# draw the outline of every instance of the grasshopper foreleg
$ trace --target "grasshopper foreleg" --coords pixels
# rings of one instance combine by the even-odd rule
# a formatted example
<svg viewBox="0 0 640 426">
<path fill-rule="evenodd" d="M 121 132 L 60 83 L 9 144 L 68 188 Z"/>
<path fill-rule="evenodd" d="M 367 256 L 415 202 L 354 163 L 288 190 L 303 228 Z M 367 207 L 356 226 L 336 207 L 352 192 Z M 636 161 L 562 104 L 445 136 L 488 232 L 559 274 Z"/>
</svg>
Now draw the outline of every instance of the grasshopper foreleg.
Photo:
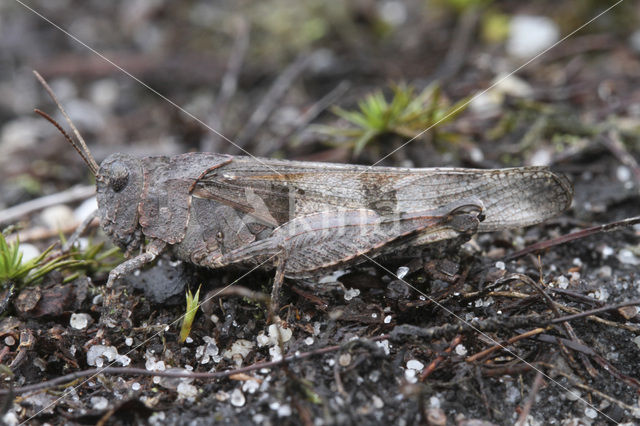
<svg viewBox="0 0 640 426">
<path fill-rule="evenodd" d="M 145 252 L 120 264 L 110 272 L 107 283 L 107 288 L 112 288 L 115 281 L 121 277 L 126 275 L 153 261 L 164 249 L 166 245 L 165 243 L 158 240 L 154 240 L 149 244 L 147 246 Z"/>
</svg>

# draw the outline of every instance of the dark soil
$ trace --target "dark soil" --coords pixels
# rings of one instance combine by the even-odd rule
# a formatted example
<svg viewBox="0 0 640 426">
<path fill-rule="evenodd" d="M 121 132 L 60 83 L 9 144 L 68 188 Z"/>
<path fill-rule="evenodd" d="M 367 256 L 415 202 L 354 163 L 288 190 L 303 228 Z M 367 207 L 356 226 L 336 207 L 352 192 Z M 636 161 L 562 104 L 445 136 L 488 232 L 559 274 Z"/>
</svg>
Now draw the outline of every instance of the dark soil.
<svg viewBox="0 0 640 426">
<path fill-rule="evenodd" d="M 37 285 L 11 294 L 2 282 L 0 340 L 1 420 L 7 424 L 318 424 L 516 424 L 634 424 L 640 421 L 640 317 L 636 308 L 615 305 L 640 299 L 640 227 L 619 227 L 505 261 L 506 256 L 529 245 L 600 224 L 637 216 L 640 197 L 640 47 L 640 8 L 626 0 L 508 78 L 453 121 L 431 130 L 394 153 L 408 139 L 386 134 L 374 140 L 356 157 L 350 144 L 325 137 L 313 125 L 347 126 L 327 108 L 333 104 L 352 110 L 368 93 L 405 81 L 420 90 L 438 80 L 444 97 L 452 102 L 474 96 L 526 62 L 508 49 L 507 21 L 517 15 L 551 17 L 562 38 L 609 7 L 610 2 L 374 1 L 335 2 L 279 0 L 260 2 L 112 2 L 71 0 L 62 2 L 30 1 L 29 6 L 114 62 L 114 66 L 19 3 L 10 1 L 0 4 L 0 226 L 20 225 L 20 241 L 44 249 L 60 239 L 40 209 L 7 221 L 5 209 L 92 181 L 84 164 L 54 127 L 32 112 L 35 107 L 61 118 L 31 72 L 36 69 L 47 79 L 84 136 L 98 162 L 115 151 L 144 156 L 203 151 L 238 154 L 238 147 L 262 157 L 368 164 L 419 167 L 448 166 L 492 168 L 542 164 L 568 176 L 576 189 L 572 208 L 559 217 L 534 227 L 477 235 L 460 247 L 435 247 L 414 258 L 390 258 L 354 267 L 338 279 L 287 280 L 281 295 L 282 343 L 277 345 L 277 327 L 267 324 L 267 302 L 274 273 L 237 269 L 205 270 L 164 257 L 142 273 L 123 278 L 114 289 L 105 288 L 108 268 L 101 264 L 73 279 L 69 270 L 52 272 Z M 206 298 L 233 282 L 233 289 L 207 301 L 197 314 L 187 343 L 178 343 L 186 287 Z M 159 371 L 157 376 L 132 370 L 98 370 L 29 392 L 20 388 L 106 365 Z M 184 379 L 160 375 L 183 369 L 221 374 L 210 378 Z M 608 306 L 613 308 L 588 317 L 553 323 L 551 319 Z M 89 326 L 75 329 L 76 314 L 89 314 Z M 89 233 L 92 245 L 107 238 L 95 226 Z M 411 267 L 403 282 L 394 274 L 403 266 Z M 60 223 L 68 236 L 78 223 Z M 108 354 L 89 365 L 95 352 Z M 76 209 L 82 200 L 60 203 Z"/>
</svg>

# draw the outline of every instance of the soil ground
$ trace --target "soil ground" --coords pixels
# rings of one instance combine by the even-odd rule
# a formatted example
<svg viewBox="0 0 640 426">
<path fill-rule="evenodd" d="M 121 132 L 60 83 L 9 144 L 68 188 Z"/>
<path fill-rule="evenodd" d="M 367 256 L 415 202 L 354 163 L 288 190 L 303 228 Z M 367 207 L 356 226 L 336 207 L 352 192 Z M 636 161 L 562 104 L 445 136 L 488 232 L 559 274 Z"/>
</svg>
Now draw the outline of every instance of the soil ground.
<svg viewBox="0 0 640 426">
<path fill-rule="evenodd" d="M 337 279 L 287 280 L 281 295 L 281 328 L 268 324 L 266 301 L 274 273 L 230 268 L 211 271 L 164 257 L 140 274 L 124 277 L 113 290 L 105 287 L 108 271 L 123 258 L 115 254 L 81 269 L 53 271 L 35 285 L 11 293 L 3 281 L 0 344 L 2 419 L 7 424 L 385 424 L 536 424 L 595 425 L 640 422 L 640 317 L 636 308 L 617 305 L 640 298 L 638 227 L 622 226 L 506 260 L 509 255 L 528 246 L 596 225 L 636 217 L 639 203 L 640 99 L 640 7 L 625 0 L 579 31 L 571 33 L 613 4 L 605 1 L 374 1 L 148 2 L 64 1 L 1 2 L 0 16 L 0 226 L 18 225 L 21 243 L 44 249 L 75 228 L 83 195 L 6 219 L 7 208 L 93 182 L 84 162 L 51 125 L 33 113 L 33 107 L 61 117 L 30 71 L 37 70 L 47 79 L 83 135 L 98 162 L 117 151 L 143 156 L 205 151 L 238 154 L 240 148 L 261 157 L 352 163 L 413 167 L 450 166 L 492 168 L 541 164 L 567 176 L 574 185 L 574 203 L 564 214 L 537 226 L 476 235 L 461 247 L 433 247 L 415 258 L 384 258 L 352 268 Z M 328 136 L 317 125 L 331 126 L 337 132 L 351 127 L 329 108 L 357 109 L 357 103 L 378 89 L 390 100 L 392 85 L 405 82 L 419 92 L 437 80 L 443 104 L 474 98 L 465 111 L 398 150 L 409 138 L 385 131 L 356 153 L 353 140 Z M 547 33 L 536 32 L 550 24 L 556 40 L 571 35 L 530 64 L 514 44 L 514 29 L 521 17 L 539 17 L 528 43 L 540 42 Z M 233 282 L 235 289 L 209 300 L 197 314 L 186 343 L 178 342 L 186 289 L 199 289 L 202 301 Z M 95 225 L 83 241 L 103 252 L 112 245 Z M 159 375 L 184 369 L 220 374 L 211 378 L 184 379 Z M 551 323 L 550 319 L 608 306 L 592 316 Z M 63 378 L 29 393 L 23 387 Z M 396 273 L 408 265 L 410 272 L 400 281 Z M 95 368 L 91 375 L 65 376 Z M 477 95 L 502 78 L 493 91 Z M 117 370 L 99 369 L 112 361 Z"/>
</svg>

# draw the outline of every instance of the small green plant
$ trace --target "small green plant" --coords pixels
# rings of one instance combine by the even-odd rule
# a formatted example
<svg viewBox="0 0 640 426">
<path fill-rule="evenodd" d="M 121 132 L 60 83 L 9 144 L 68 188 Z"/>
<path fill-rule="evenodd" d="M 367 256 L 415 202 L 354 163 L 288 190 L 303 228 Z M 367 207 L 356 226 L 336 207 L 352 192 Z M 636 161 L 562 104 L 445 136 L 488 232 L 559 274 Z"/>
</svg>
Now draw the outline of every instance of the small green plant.
<svg viewBox="0 0 640 426">
<path fill-rule="evenodd" d="M 34 284 L 51 271 L 80 265 L 82 262 L 75 259 L 70 259 L 68 255 L 47 259 L 54 246 L 52 245 L 37 257 L 23 263 L 23 255 L 20 249 L 18 239 L 9 244 L 6 240 L 4 235 L 0 233 L 0 288 L 4 288 L 7 282 L 13 282 L 18 289 L 28 285 Z"/>
<path fill-rule="evenodd" d="M 191 291 L 192 290 L 188 290 L 186 294 L 186 311 L 183 318 L 179 339 L 180 343 L 184 342 L 190 333 L 194 318 L 196 314 L 199 307 L 199 300 L 200 286 L 194 296 Z"/>
<path fill-rule="evenodd" d="M 452 104 L 442 97 L 439 85 L 435 84 L 428 86 L 420 93 L 416 93 L 416 89 L 412 86 L 404 84 L 391 86 L 392 98 L 389 103 L 381 90 L 372 93 L 358 103 L 358 109 L 351 111 L 336 107 L 332 109 L 335 114 L 352 124 L 350 128 L 342 128 L 330 126 L 317 126 L 316 130 L 327 135 L 341 139 L 353 149 L 355 156 L 359 155 L 366 146 L 376 138 L 384 134 L 396 134 L 409 139 L 415 137 L 425 130 L 437 124 L 441 125 L 453 120 L 466 108 L 467 98 Z"/>
<path fill-rule="evenodd" d="M 111 271 L 115 265 L 121 263 L 124 258 L 121 250 L 117 247 L 112 247 L 106 250 L 104 249 L 105 243 L 101 242 L 95 244 L 90 242 L 86 248 L 81 250 L 74 246 L 70 251 L 70 257 L 79 262 L 76 266 L 82 270 L 85 274 L 90 275 L 98 273 L 107 273 Z M 63 281 L 68 282 L 79 276 L 79 272 L 68 277 Z M 60 236 L 62 244 L 65 244 L 65 239 L 63 235 Z"/>
</svg>

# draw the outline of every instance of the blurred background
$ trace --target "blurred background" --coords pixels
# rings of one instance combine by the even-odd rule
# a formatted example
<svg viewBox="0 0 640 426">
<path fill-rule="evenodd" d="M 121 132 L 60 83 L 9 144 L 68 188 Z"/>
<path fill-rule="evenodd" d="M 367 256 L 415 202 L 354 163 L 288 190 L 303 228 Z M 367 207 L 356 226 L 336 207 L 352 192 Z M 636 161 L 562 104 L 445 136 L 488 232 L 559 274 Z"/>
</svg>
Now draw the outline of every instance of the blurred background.
<svg viewBox="0 0 640 426">
<path fill-rule="evenodd" d="M 541 1 L 530 3 L 483 0 L 364 0 L 341 2 L 276 0 L 272 1 L 58 1 L 4 1 L 0 7 L 0 208 L 92 180 L 82 161 L 51 125 L 32 112 L 36 107 L 62 118 L 30 71 L 37 70 L 46 78 L 84 136 L 98 162 L 111 153 L 121 151 L 142 155 L 161 155 L 201 150 L 239 154 L 243 150 L 259 156 L 371 164 L 380 160 L 383 165 L 492 167 L 531 164 L 560 165 L 571 172 L 567 157 L 588 153 L 605 122 L 627 132 L 625 138 L 635 138 L 640 110 L 640 35 L 638 3 L 624 1 L 514 75 L 508 74 L 614 4 L 609 1 Z M 43 16 L 186 110 L 186 114 L 51 24 Z M 454 111 L 445 121 L 421 135 L 422 131 Z M 495 89 L 469 100 L 500 80 Z M 224 134 L 234 145 L 212 132 L 207 126 Z M 420 136 L 404 148 L 394 151 L 415 135 Z"/>
</svg>

